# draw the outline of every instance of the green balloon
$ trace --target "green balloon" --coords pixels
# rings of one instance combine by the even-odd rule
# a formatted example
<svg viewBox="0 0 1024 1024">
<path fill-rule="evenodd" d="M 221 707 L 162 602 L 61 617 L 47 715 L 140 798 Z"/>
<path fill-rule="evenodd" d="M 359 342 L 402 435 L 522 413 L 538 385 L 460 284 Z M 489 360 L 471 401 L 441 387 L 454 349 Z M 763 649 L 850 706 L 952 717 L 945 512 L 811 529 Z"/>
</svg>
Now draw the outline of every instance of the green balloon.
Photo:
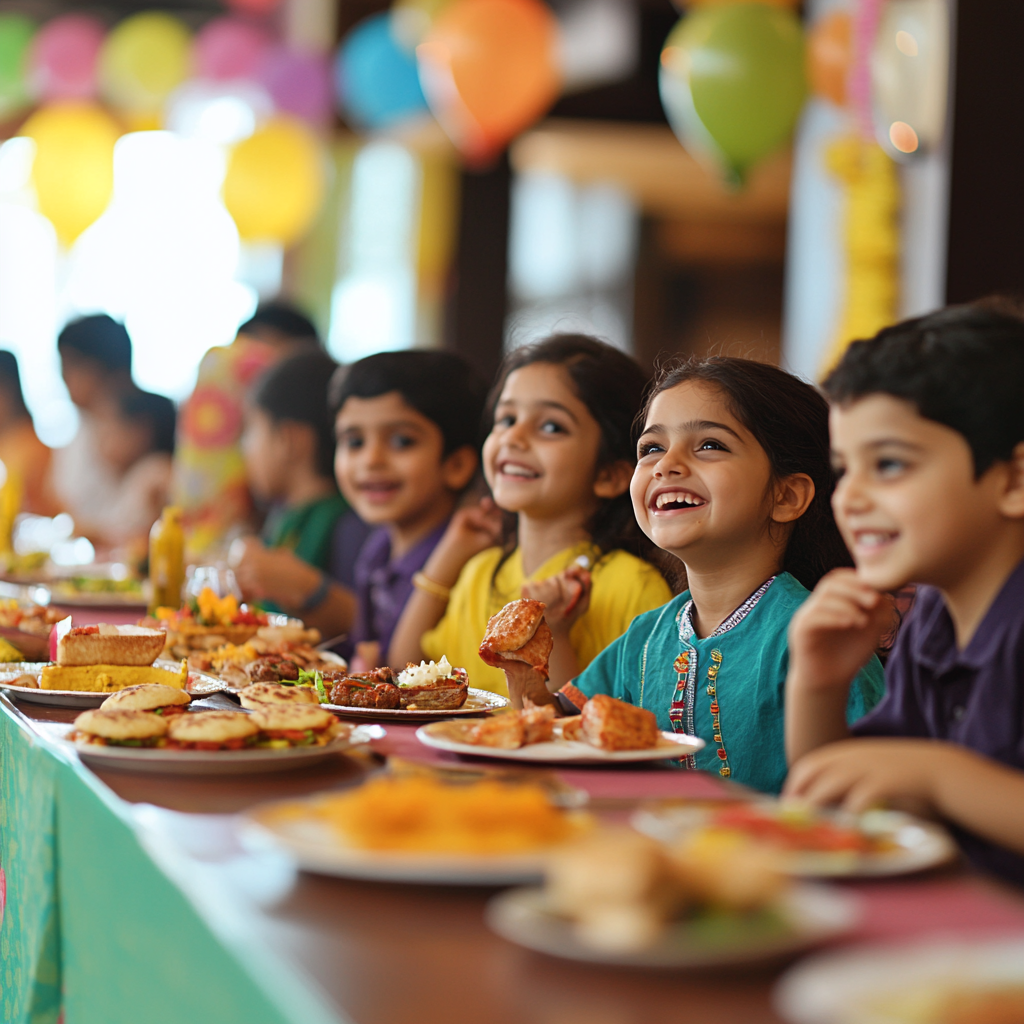
<svg viewBox="0 0 1024 1024">
<path fill-rule="evenodd" d="M 737 183 L 742 181 L 749 167 L 782 145 L 793 131 L 806 95 L 803 29 L 793 13 L 761 3 L 741 3 L 733 5 L 701 7 L 684 17 L 669 34 L 662 53 L 659 81 L 663 105 L 674 131 L 686 147 L 713 154 Z"/>
<path fill-rule="evenodd" d="M 0 118 L 4 118 L 30 105 L 31 101 L 27 79 L 29 45 L 36 31 L 36 25 L 29 19 L 19 14 L 0 14 Z"/>
</svg>

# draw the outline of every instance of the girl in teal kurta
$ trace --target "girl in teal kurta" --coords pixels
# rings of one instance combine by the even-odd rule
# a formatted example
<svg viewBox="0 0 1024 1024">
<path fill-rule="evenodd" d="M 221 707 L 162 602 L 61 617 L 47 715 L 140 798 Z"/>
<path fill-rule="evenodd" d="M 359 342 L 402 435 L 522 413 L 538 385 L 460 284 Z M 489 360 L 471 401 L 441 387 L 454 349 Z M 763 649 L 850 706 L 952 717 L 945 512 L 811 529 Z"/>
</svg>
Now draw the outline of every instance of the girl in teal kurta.
<svg viewBox="0 0 1024 1024">
<path fill-rule="evenodd" d="M 787 633 L 790 620 L 823 574 L 850 561 L 831 514 L 830 499 L 836 478 L 829 462 L 827 404 L 811 386 L 777 368 L 745 360 L 719 357 L 683 363 L 662 374 L 648 402 L 630 494 L 640 527 L 661 549 L 677 557 L 685 567 L 689 589 L 663 607 L 637 617 L 628 630 L 556 697 L 566 711 L 601 692 L 654 711 L 661 729 L 698 735 L 706 746 L 684 762 L 686 767 L 709 770 L 764 791 L 778 793 L 787 772 L 784 748 L 784 688 L 788 665 Z M 851 722 L 875 705 L 884 692 L 882 668 L 873 658 L 852 690 L 847 716 Z"/>
</svg>

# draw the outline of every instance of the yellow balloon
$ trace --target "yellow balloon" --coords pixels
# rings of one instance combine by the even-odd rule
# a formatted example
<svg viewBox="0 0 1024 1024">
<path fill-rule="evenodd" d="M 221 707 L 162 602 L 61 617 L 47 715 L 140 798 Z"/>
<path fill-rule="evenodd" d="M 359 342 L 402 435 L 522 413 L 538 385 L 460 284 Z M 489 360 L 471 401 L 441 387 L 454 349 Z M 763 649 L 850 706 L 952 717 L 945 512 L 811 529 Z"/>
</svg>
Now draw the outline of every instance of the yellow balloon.
<svg viewBox="0 0 1024 1024">
<path fill-rule="evenodd" d="M 119 23 L 107 36 L 100 57 L 100 81 L 103 97 L 115 108 L 132 114 L 153 115 L 160 111 L 168 95 L 189 76 L 191 69 L 191 36 L 187 27 L 177 18 L 160 12 L 145 12 L 130 17 Z"/>
<path fill-rule="evenodd" d="M 247 139 L 239 143 L 230 154 L 223 190 L 223 199 L 238 228 L 241 237 L 248 241 L 276 242 L 287 246 L 297 241 L 310 227 L 321 205 L 325 189 L 325 159 L 319 142 L 304 124 L 291 118 L 279 117 L 268 122 Z"/>
<path fill-rule="evenodd" d="M 19 134 L 34 139 L 36 151 L 31 171 L 40 211 L 52 222 L 61 241 L 68 246 L 103 213 L 109 203 L 113 189 L 113 160 L 114 146 L 121 132 L 119 125 L 106 111 L 96 105 L 80 102 L 63 102 L 39 109 L 25 122 Z"/>
</svg>

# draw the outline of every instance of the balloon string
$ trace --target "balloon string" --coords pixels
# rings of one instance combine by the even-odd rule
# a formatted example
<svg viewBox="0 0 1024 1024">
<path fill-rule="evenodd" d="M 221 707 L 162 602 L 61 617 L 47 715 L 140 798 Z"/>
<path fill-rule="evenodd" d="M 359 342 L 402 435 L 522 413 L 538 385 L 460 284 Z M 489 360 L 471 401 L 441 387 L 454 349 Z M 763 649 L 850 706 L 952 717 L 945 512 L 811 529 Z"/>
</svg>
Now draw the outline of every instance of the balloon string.
<svg viewBox="0 0 1024 1024">
<path fill-rule="evenodd" d="M 865 138 L 874 138 L 874 124 L 871 94 L 871 78 L 870 59 L 882 11 L 882 0 L 855 0 L 855 9 L 853 21 L 853 63 L 849 83 L 849 92 L 858 130 Z"/>
</svg>

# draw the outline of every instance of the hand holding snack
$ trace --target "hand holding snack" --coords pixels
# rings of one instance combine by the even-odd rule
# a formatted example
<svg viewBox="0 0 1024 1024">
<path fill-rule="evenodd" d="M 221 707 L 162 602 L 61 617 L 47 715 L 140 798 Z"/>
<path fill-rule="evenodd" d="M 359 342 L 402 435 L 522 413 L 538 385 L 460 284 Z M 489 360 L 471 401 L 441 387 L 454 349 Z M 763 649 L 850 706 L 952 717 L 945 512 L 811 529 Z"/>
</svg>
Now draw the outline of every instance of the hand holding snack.
<svg viewBox="0 0 1024 1024">
<path fill-rule="evenodd" d="M 545 603 L 530 599 L 520 599 L 506 605 L 488 621 L 487 629 L 479 649 L 480 657 L 485 663 L 502 669 L 505 673 L 513 706 L 520 709 L 525 696 L 537 704 L 552 703 L 553 698 L 546 686 L 549 660 L 554 643 L 552 633 L 545 621 Z"/>
<path fill-rule="evenodd" d="M 567 633 L 571 626 L 588 610 L 592 587 L 592 578 L 590 572 L 575 563 L 562 572 L 546 579 L 526 582 L 522 588 L 522 597 L 545 603 L 545 621 L 554 633 Z"/>
</svg>

